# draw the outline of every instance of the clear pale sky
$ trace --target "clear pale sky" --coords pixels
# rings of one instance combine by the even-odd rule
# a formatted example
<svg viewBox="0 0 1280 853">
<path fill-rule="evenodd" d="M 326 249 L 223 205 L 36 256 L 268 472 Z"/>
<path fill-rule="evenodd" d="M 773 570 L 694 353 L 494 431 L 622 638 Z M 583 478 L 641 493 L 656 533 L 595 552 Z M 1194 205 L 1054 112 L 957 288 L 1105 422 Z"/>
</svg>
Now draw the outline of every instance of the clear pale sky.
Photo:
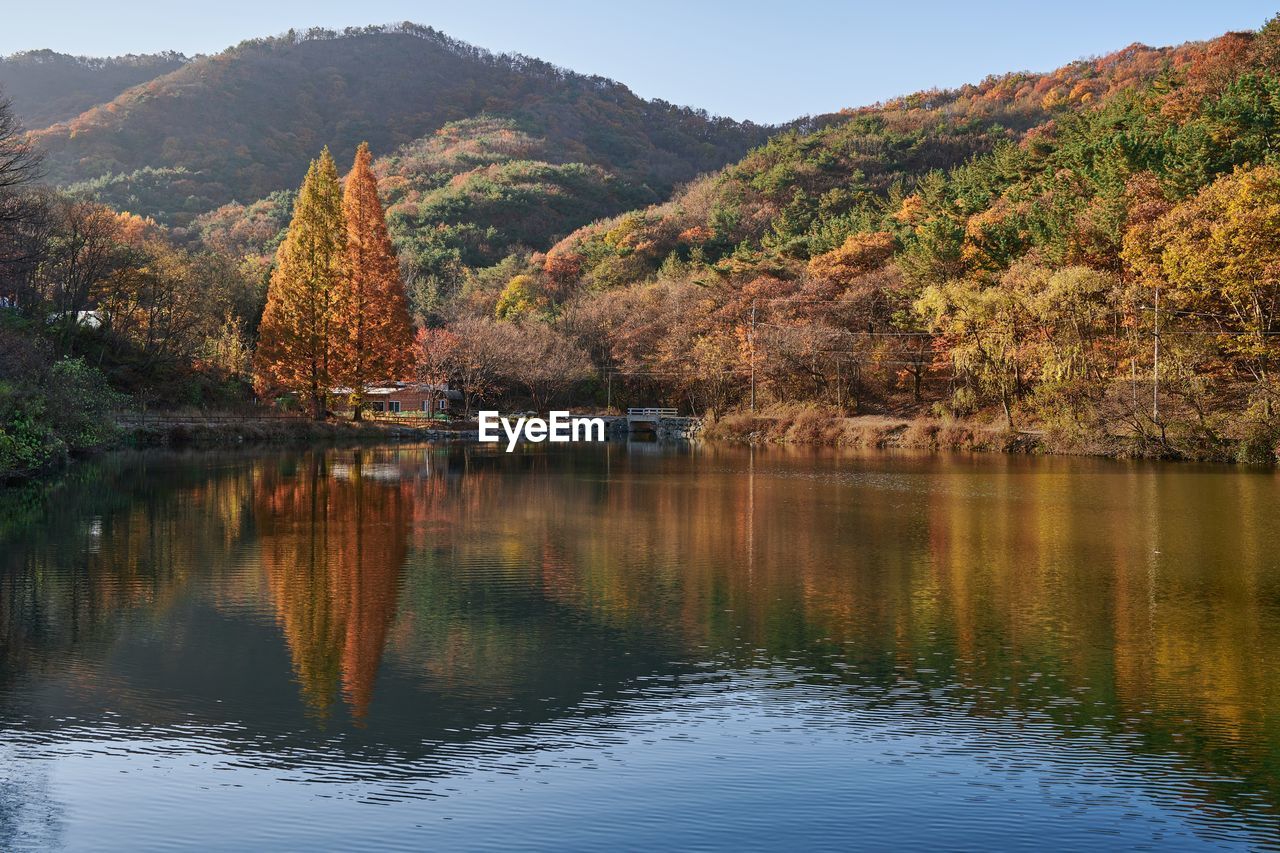
<svg viewBox="0 0 1280 853">
<path fill-rule="evenodd" d="M 1159 46 L 1210 37 L 1229 30 L 1255 29 L 1277 12 L 1280 3 L 1222 0 L 1218 2 L 1102 2 L 1098 0 L 993 2 L 838 2 L 834 0 L 743 0 L 720 2 L 679 1 L 535 0 L 217 0 L 213 2 L 44 0 L 33 3 L 7 3 L 0 29 L 0 55 L 33 48 L 96 56 L 176 50 L 189 54 L 215 52 L 248 38 L 315 26 L 334 27 L 412 20 L 497 52 L 521 52 L 579 71 L 616 78 L 644 97 L 657 97 L 741 119 L 771 122 L 863 104 L 933 86 L 953 86 L 1010 70 L 1048 70 L 1075 59 L 1106 53 L 1136 41 Z"/>
</svg>

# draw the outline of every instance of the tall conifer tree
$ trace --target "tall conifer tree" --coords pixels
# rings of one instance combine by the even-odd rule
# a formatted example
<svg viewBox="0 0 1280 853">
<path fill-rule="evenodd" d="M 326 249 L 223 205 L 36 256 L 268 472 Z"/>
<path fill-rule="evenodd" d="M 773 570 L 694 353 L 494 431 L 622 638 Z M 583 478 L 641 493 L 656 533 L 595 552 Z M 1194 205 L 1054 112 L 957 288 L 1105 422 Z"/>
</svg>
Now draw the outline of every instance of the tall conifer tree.
<svg viewBox="0 0 1280 853">
<path fill-rule="evenodd" d="M 358 148 L 353 167 L 346 181 L 343 199 L 343 209 L 346 223 L 347 273 L 341 284 L 338 302 L 343 329 L 338 341 L 340 355 L 338 374 L 344 384 L 352 389 L 354 417 L 360 417 L 363 392 L 374 383 L 406 379 L 412 368 L 412 328 L 408 304 L 395 252 L 388 233 L 384 210 L 378 196 L 376 179 L 371 168 L 371 157 L 367 143 Z"/>
<path fill-rule="evenodd" d="M 335 164 L 327 148 L 312 162 L 299 193 L 287 235 L 279 249 L 260 328 L 260 337 L 255 359 L 255 376 L 260 387 L 280 387 L 297 393 L 307 401 L 315 418 L 324 418 L 326 396 L 332 388 L 339 335 L 337 301 L 340 286 L 345 278 L 347 231 L 343 216 L 342 192 Z"/>
</svg>

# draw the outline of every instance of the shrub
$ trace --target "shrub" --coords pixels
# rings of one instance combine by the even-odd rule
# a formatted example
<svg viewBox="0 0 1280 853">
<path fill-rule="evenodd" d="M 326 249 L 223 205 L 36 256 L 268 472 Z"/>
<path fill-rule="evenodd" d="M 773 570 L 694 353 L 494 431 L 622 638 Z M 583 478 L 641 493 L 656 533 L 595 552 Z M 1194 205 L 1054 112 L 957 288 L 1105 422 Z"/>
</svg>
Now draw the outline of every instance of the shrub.
<svg viewBox="0 0 1280 853">
<path fill-rule="evenodd" d="M 46 466 L 66 459 L 68 455 L 100 447 L 114 439 L 117 429 L 109 413 L 120 404 L 121 397 L 109 388 L 102 373 L 79 359 L 66 359 L 50 364 L 32 342 L 9 337 L 3 343 L 7 354 L 19 356 L 9 367 L 21 360 L 22 370 L 10 369 L 0 376 L 0 480 L 28 475 Z"/>
<path fill-rule="evenodd" d="M 1277 459 L 1277 447 L 1280 442 L 1280 431 L 1271 423 L 1261 420 L 1252 420 L 1247 425 L 1243 436 L 1237 446 L 1236 461 L 1242 464 L 1266 465 L 1275 463 Z"/>
<path fill-rule="evenodd" d="M 45 390 L 47 410 L 54 431 L 72 453 L 91 449 L 103 445 L 115 437 L 116 428 L 110 412 L 124 404 L 124 397 L 110 389 L 102 373 L 79 359 L 63 359 L 54 364 L 50 370 Z"/>
</svg>

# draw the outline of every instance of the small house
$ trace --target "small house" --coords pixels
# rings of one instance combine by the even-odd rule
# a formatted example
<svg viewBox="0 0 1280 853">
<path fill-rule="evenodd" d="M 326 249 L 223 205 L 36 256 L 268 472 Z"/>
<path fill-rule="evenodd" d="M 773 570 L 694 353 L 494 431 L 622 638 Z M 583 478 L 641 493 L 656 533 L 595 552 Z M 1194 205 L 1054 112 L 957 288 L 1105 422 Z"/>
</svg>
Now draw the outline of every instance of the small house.
<svg viewBox="0 0 1280 853">
<path fill-rule="evenodd" d="M 453 411 L 463 399 L 461 392 L 451 389 L 445 384 L 436 384 L 401 382 L 391 382 L 367 388 L 363 394 L 364 408 L 370 412 L 392 414 L 446 415 Z M 332 392 L 341 406 L 346 407 L 352 392 L 350 388 L 335 388 Z"/>
</svg>

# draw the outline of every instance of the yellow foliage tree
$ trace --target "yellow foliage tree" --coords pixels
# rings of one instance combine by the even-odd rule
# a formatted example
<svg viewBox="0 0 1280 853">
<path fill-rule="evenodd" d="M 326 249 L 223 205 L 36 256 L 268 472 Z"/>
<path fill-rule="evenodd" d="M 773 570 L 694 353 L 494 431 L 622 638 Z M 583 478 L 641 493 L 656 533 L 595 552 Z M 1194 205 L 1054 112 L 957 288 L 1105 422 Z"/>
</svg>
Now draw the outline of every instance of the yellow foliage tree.
<svg viewBox="0 0 1280 853">
<path fill-rule="evenodd" d="M 547 299 L 539 292 L 538 283 L 531 275 L 520 274 L 513 277 L 500 294 L 495 307 L 495 315 L 498 319 L 517 320 L 529 314 L 544 311 L 547 307 Z"/>
<path fill-rule="evenodd" d="M 859 276 L 879 268 L 889 261 L 895 248 L 892 235 L 886 232 L 852 233 L 842 245 L 830 251 L 812 258 L 808 264 L 808 271 L 811 276 L 845 287 Z"/>
<path fill-rule="evenodd" d="M 1171 209 L 1151 225 L 1136 224 L 1126 236 L 1123 256 L 1130 270 L 1149 286 L 1163 288 L 1168 310 L 1218 331 L 1219 350 L 1257 383 L 1268 416 L 1275 404 L 1274 376 L 1280 356 L 1280 218 L 1280 167 L 1263 166 L 1237 169 Z"/>
<path fill-rule="evenodd" d="M 305 399 L 316 419 L 324 418 L 326 397 L 332 387 L 337 322 L 336 298 L 345 274 L 347 231 L 343 217 L 341 189 L 334 161 L 326 148 L 311 164 L 301 188 L 287 234 L 278 251 L 259 332 L 260 338 L 254 361 L 255 380 L 261 393 L 273 388 L 292 391 Z"/>
</svg>

